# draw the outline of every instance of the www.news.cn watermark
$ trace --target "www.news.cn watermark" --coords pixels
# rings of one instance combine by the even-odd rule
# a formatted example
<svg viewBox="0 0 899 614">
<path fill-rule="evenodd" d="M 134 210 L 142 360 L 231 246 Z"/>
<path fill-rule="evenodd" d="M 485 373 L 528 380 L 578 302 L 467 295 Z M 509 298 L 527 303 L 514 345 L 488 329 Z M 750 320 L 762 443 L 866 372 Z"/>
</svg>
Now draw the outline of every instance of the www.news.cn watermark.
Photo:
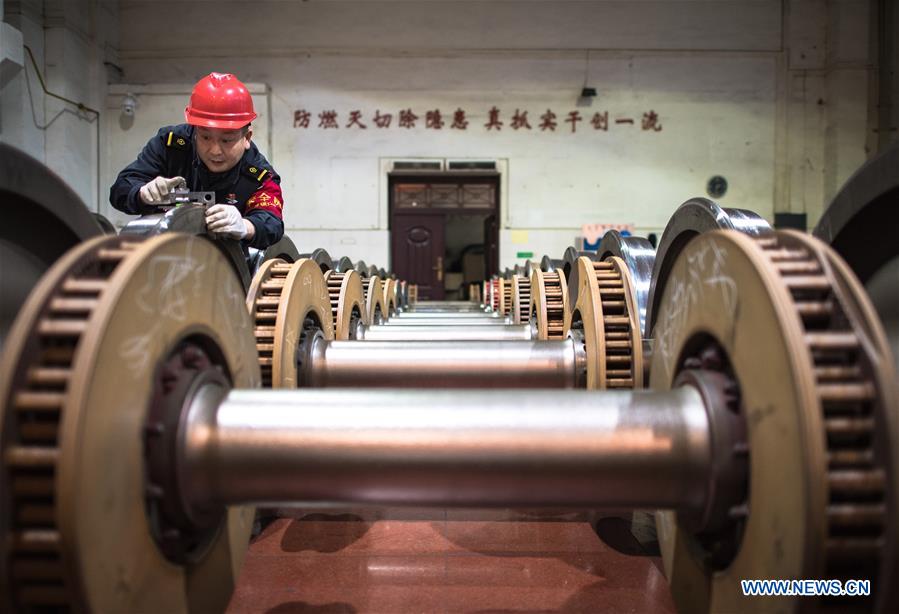
<svg viewBox="0 0 899 614">
<path fill-rule="evenodd" d="M 741 586 L 744 596 L 848 596 L 870 596 L 870 580 L 861 580 L 853 579 L 844 581 L 836 580 L 820 580 L 804 579 L 802 580 L 741 580 Z"/>
</svg>

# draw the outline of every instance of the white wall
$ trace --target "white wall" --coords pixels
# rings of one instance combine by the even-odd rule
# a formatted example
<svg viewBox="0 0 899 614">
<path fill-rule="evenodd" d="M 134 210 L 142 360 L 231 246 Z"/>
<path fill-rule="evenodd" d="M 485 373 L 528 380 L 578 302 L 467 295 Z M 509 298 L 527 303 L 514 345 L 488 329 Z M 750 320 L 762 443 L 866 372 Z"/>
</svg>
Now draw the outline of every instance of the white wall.
<svg viewBox="0 0 899 614">
<path fill-rule="evenodd" d="M 45 162 L 45 133 L 38 126 L 45 123 L 44 97 L 29 57 L 23 48 L 22 55 L 23 67 L 0 91 L 0 138 L 3 142 L 14 145 L 40 160 Z M 43 3 L 38 0 L 31 2 L 15 2 L 5 0 L 4 5 L 5 22 L 20 33 L 24 44 L 30 47 L 38 65 L 44 70 L 43 11 Z"/>
<path fill-rule="evenodd" d="M 98 182 L 99 146 L 103 137 L 98 134 L 98 120 L 94 114 L 79 110 L 77 106 L 43 94 L 38 72 L 43 76 L 48 91 L 99 111 L 105 101 L 108 76 L 104 61 L 115 62 L 118 42 L 118 8 L 116 0 L 5 0 L 3 7 L 4 21 L 22 34 L 23 43 L 32 50 L 37 64 L 37 72 L 27 53 L 23 53 L 24 67 L 0 91 L 0 140 L 18 147 L 47 165 L 74 189 L 91 210 L 97 211 L 105 189 Z"/>
<path fill-rule="evenodd" d="M 518 250 L 559 255 L 586 222 L 634 223 L 638 233 L 659 232 L 678 203 L 704 193 L 709 176 L 723 174 L 731 185 L 722 205 L 753 209 L 771 219 L 775 211 L 807 212 L 812 226 L 837 187 L 863 159 L 867 124 L 867 1 L 719 1 L 571 2 L 554 1 L 454 2 L 216 2 L 154 2 L 123 0 L 120 4 L 120 57 L 128 83 L 190 83 L 212 70 L 232 71 L 242 79 L 271 87 L 271 160 L 283 178 L 287 230 L 303 250 L 323 246 L 332 253 L 386 264 L 389 251 L 384 159 L 418 157 L 499 159 L 505 164 L 500 266 L 513 266 Z M 636 127 L 610 125 L 609 132 L 592 132 L 584 121 L 574 135 L 561 120 L 574 106 L 585 76 L 600 95 L 581 115 L 607 110 L 614 117 L 634 117 Z M 446 114 L 458 107 L 465 109 L 472 125 L 466 133 L 422 128 L 425 110 L 438 108 Z M 559 115 L 560 128 L 553 134 L 509 130 L 515 108 L 528 109 L 533 128 L 548 107 Z M 410 107 L 421 118 L 415 130 L 395 128 L 397 112 Z M 318 112 L 331 109 L 339 112 L 339 130 L 316 129 Z M 488 133 L 481 127 L 494 104 L 506 123 L 501 133 Z M 643 111 L 657 111 L 664 130 L 650 133 L 638 129 Z M 370 127 L 364 131 L 346 130 L 348 112 L 361 109 Z M 376 130 L 370 119 L 376 110 L 394 113 L 394 127 Z M 312 111 L 312 128 L 293 128 L 295 110 Z M 527 240 L 513 245 L 514 230 L 527 230 Z"/>
</svg>

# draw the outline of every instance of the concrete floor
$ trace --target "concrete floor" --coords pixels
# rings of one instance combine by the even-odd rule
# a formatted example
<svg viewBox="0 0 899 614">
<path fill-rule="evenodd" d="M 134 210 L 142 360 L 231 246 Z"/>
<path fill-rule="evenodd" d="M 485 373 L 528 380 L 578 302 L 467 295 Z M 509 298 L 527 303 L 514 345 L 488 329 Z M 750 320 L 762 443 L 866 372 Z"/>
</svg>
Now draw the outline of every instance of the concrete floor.
<svg viewBox="0 0 899 614">
<path fill-rule="evenodd" d="M 630 531 L 624 517 L 510 510 L 291 510 L 291 518 L 276 519 L 251 544 L 237 588 L 229 605 L 228 613 L 263 612 L 271 614 L 301 613 L 508 612 L 674 612 L 673 602 L 657 556 L 647 552 Z M 591 522 L 598 525 L 602 540 L 593 529 Z"/>
</svg>

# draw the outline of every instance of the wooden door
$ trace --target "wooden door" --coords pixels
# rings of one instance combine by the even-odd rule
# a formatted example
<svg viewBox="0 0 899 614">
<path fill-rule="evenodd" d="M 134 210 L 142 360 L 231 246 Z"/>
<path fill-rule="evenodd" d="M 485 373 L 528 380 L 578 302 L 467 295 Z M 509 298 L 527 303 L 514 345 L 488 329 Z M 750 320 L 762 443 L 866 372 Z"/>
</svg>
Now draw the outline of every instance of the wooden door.
<svg viewBox="0 0 899 614">
<path fill-rule="evenodd" d="M 444 300 L 444 292 L 445 218 L 441 215 L 425 214 L 403 214 L 394 215 L 391 236 L 391 259 L 393 268 L 398 278 L 418 285 L 419 299 Z"/>
</svg>

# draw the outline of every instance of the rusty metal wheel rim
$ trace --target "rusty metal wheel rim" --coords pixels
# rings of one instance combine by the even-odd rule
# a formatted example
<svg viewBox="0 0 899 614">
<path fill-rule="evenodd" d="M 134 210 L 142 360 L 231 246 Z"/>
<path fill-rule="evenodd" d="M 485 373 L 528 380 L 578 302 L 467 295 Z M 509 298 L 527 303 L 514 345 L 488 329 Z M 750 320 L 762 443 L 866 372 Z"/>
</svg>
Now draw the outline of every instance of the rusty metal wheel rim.
<svg viewBox="0 0 899 614">
<path fill-rule="evenodd" d="M 342 273 L 330 271 L 324 275 L 327 284 L 334 328 L 334 339 L 339 340 L 347 340 L 354 337 L 357 322 L 361 322 L 364 326 L 368 326 L 367 313 L 365 308 L 364 289 L 361 278 L 357 272 L 352 269 Z"/>
<path fill-rule="evenodd" d="M 629 236 L 623 236 L 616 230 L 611 230 L 604 235 L 601 241 L 597 252 L 599 259 L 604 260 L 611 256 L 619 257 L 627 264 L 635 291 L 636 303 L 639 310 L 641 329 L 641 334 L 645 331 L 650 289 L 656 253 L 655 249 L 649 241 L 643 237 Z"/>
<path fill-rule="evenodd" d="M 512 281 L 512 307 L 513 323 L 518 325 L 529 323 L 531 314 L 531 279 L 517 274 Z"/>
<path fill-rule="evenodd" d="M 867 345 L 874 349 L 878 398 L 889 408 L 888 415 L 896 416 L 896 386 L 886 374 L 893 367 L 870 306 L 856 309 L 849 305 L 865 305 L 868 299 L 831 264 L 837 258 L 821 244 L 788 232 L 754 239 L 733 231 L 713 231 L 690 242 L 673 265 L 660 307 L 652 373 L 652 388 L 665 390 L 684 367 L 682 351 L 700 334 L 713 338 L 727 355 L 740 389 L 748 429 L 749 479 L 747 506 L 731 512 L 746 518 L 740 549 L 726 569 L 714 571 L 702 567 L 695 538 L 680 527 L 674 512 L 658 513 L 659 538 L 675 601 L 680 609 L 694 611 L 767 610 L 772 604 L 764 601 L 746 601 L 739 587 L 741 578 L 824 578 L 847 551 L 828 533 L 847 516 L 834 504 L 832 488 L 844 493 L 864 488 L 867 481 L 837 478 L 827 464 L 836 458 L 828 439 L 847 424 L 830 420 L 822 404 L 841 402 L 846 390 L 855 395 L 859 387 L 833 389 L 829 378 L 846 370 L 831 368 L 816 357 L 838 352 L 847 341 L 846 331 L 816 329 L 814 324 L 823 312 L 819 301 L 808 294 L 844 288 L 830 295 L 839 314 L 827 323 L 838 326 L 856 320 L 875 342 Z M 784 597 L 777 606 L 792 609 L 799 603 Z M 855 315 L 843 320 L 840 303 Z"/>
<path fill-rule="evenodd" d="M 364 281 L 365 311 L 369 325 L 376 325 L 382 323 L 387 317 L 387 310 L 384 301 L 382 282 L 378 276 L 373 276 Z"/>
<path fill-rule="evenodd" d="M 570 327 L 582 329 L 587 359 L 587 389 L 638 389 L 643 387 L 643 371 L 642 339 L 637 311 L 635 293 L 628 267 L 620 258 L 613 257 L 603 261 L 595 261 L 582 256 L 575 262 L 580 288 L 577 293 L 578 303 L 573 310 Z"/>
<path fill-rule="evenodd" d="M 29 601 L 95 611 L 199 611 L 224 608 L 246 548 L 253 515 L 251 508 L 234 508 L 227 513 L 227 524 L 203 559 L 194 564 L 178 567 L 167 560 L 153 542 L 145 514 L 142 443 L 145 410 L 154 377 L 154 366 L 179 339 L 199 334 L 214 341 L 226 357 L 233 385 L 251 388 L 260 384 L 251 325 L 244 303 L 244 292 L 228 263 L 206 239 L 172 234 L 141 241 L 126 237 L 106 237 L 85 243 L 70 252 L 46 275 L 15 326 L 16 348 L 3 356 L 0 386 L 7 413 L 24 403 L 30 415 L 55 416 L 59 434 L 32 447 L 31 461 L 51 467 L 52 509 L 34 529 L 21 527 L 13 541 L 22 555 L 32 555 L 28 568 L 45 588 L 28 593 L 28 582 L 19 577 L 17 587 Z M 44 369 L 45 377 L 21 388 L 23 369 Z M 4 417 L 4 443 L 9 442 L 10 413 Z M 8 463 L 20 453 L 5 454 Z M 49 380 L 60 380 L 53 391 Z"/>
<path fill-rule="evenodd" d="M 560 268 L 550 272 L 535 269 L 532 273 L 531 280 L 531 321 L 536 322 L 537 340 L 558 340 L 567 338 L 571 315 L 568 303 L 568 293 L 564 274 Z"/>
<path fill-rule="evenodd" d="M 501 287 L 502 291 L 501 309 L 500 312 L 503 316 L 508 316 L 512 312 L 513 306 L 513 278 L 508 279 L 503 279 Z"/>
<path fill-rule="evenodd" d="M 737 230 L 750 236 L 759 236 L 773 232 L 768 222 L 753 212 L 741 209 L 725 208 L 710 200 L 703 198 L 694 198 L 680 205 L 669 220 L 663 233 L 659 240 L 653 263 L 653 267 L 647 300 L 646 315 L 643 333 L 646 338 L 654 337 L 653 329 L 657 322 L 656 314 L 669 274 L 670 268 L 682 250 L 695 237 L 710 231 L 720 229 Z"/>
<path fill-rule="evenodd" d="M 497 277 L 490 280 L 490 291 L 491 311 L 502 314 L 503 302 L 503 289 L 504 279 Z"/>
<path fill-rule="evenodd" d="M 777 232 L 776 239 L 757 239 L 773 263 L 791 250 L 808 252 L 807 260 L 791 262 L 793 269 L 781 273 L 787 281 L 790 274 L 805 277 L 805 285 L 815 286 L 815 274 L 828 277 L 833 310 L 839 314 L 823 332 L 813 327 L 819 303 L 799 300 L 795 295 L 808 289 L 801 284 L 793 292 L 809 339 L 814 335 L 855 335 L 860 349 L 837 368 L 827 363 L 828 356 L 812 352 L 825 427 L 828 459 L 828 496 L 827 557 L 825 561 L 825 576 L 846 579 L 861 577 L 871 578 L 876 611 L 889 612 L 899 607 L 899 588 L 887 580 L 899 574 L 899 473 L 899 394 L 894 376 L 895 365 L 887 335 L 865 290 L 847 263 L 832 250 L 803 233 L 788 230 Z"/>
<path fill-rule="evenodd" d="M 383 299 L 383 304 L 388 318 L 397 316 L 396 289 L 396 279 L 388 278 L 382 283 Z"/>
<path fill-rule="evenodd" d="M 310 328 L 320 330 L 326 340 L 334 339 L 334 326 L 331 315 L 331 304 L 328 298 L 328 289 L 319 263 L 308 258 L 302 258 L 292 264 L 285 278 L 274 320 L 274 346 L 272 352 L 272 388 L 296 388 L 300 381 L 298 348 L 303 344 L 305 336 L 310 332 Z"/>
<path fill-rule="evenodd" d="M 250 314 L 254 322 L 254 333 L 256 341 L 263 388 L 270 388 L 274 385 L 272 372 L 275 346 L 275 322 L 286 278 L 290 271 L 291 263 L 277 258 L 265 262 L 260 266 L 251 283 L 246 302 Z"/>
<path fill-rule="evenodd" d="M 307 254 L 300 254 L 296 261 L 300 259 L 312 259 L 320 268 L 322 274 L 333 268 L 335 263 L 328 252 L 322 248 L 318 248 Z"/>
</svg>

